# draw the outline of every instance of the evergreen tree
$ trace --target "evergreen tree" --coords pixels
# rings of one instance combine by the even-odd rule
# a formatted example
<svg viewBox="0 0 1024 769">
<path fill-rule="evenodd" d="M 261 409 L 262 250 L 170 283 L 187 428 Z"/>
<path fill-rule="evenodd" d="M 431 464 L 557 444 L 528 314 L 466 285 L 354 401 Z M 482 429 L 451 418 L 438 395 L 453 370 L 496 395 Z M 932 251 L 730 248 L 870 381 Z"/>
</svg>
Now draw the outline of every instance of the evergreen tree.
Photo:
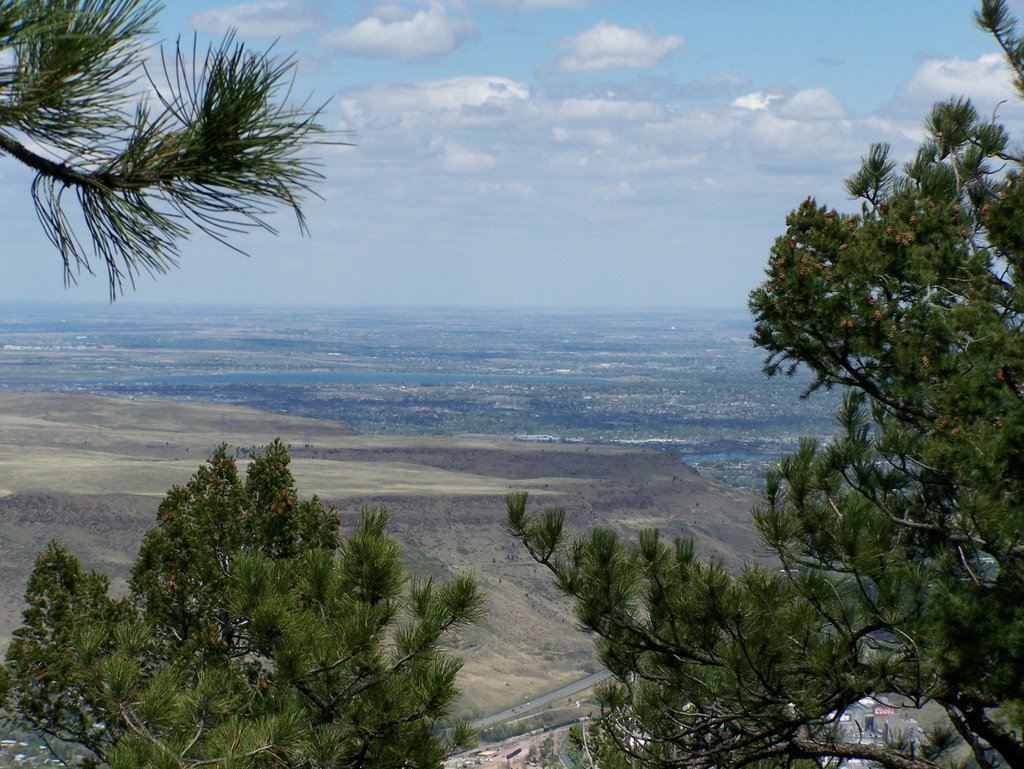
<svg viewBox="0 0 1024 769">
<path fill-rule="evenodd" d="M 438 768 L 446 755 L 470 737 L 466 724 L 449 718 L 458 693 L 455 681 L 461 663 L 445 650 L 453 631 L 479 618 L 483 598 L 471 578 L 463 576 L 444 584 L 407 578 L 398 544 L 384 533 L 388 518 L 384 510 L 365 509 L 350 537 L 341 539 L 335 510 L 297 497 L 286 450 L 277 441 L 251 460 L 244 482 L 224 446 L 183 486 L 172 489 L 160 506 L 158 525 L 146 535 L 133 571 L 128 597 L 112 599 L 105 576 L 83 572 L 75 558 L 55 543 L 39 556 L 28 586 L 23 624 L 15 633 L 3 672 L 5 714 L 13 724 L 36 731 L 59 753 L 60 741 L 84 748 L 96 765 L 128 768 L 221 766 L 245 769 L 277 767 Z"/>
<path fill-rule="evenodd" d="M 37 174 L 31 188 L 39 221 L 63 260 L 66 283 L 98 261 L 107 271 L 112 299 L 141 272 L 162 273 L 177 263 L 180 243 L 193 227 L 224 243 L 235 234 L 255 227 L 273 231 L 266 217 L 276 203 L 291 207 L 305 231 L 301 201 L 319 175 L 304 151 L 319 134 L 318 109 L 287 104 L 294 63 L 249 50 L 229 36 L 205 52 L 177 47 L 162 63 L 163 77 L 157 81 L 143 65 L 143 51 L 160 4 L 147 0 L 0 0 L 0 49 L 11 55 L 0 60 L 0 152 L 25 164 Z M 65 210 L 72 194 L 77 200 L 82 225 L 73 224 L 78 215 Z"/>
<path fill-rule="evenodd" d="M 573 541 L 563 536 L 561 511 L 529 512 L 524 494 L 508 497 L 509 527 L 575 600 L 579 622 L 596 634 L 598 654 L 615 676 L 601 691 L 602 716 L 589 738 L 589 752 L 602 766 L 735 767 L 859 759 L 892 769 L 925 769 L 968 759 L 979 767 L 1024 767 L 1024 341 L 1024 176 L 1003 127 L 978 115 L 968 100 L 954 99 L 934 106 L 926 125 L 928 137 L 912 160 L 899 168 L 887 147 L 874 146 L 847 185 L 861 210 L 847 215 L 808 199 L 788 217 L 786 233 L 772 247 L 766 281 L 751 294 L 755 343 L 766 350 L 765 372 L 770 376 L 806 368 L 815 388 L 846 388 L 835 438 L 824 444 L 808 439 L 770 471 L 753 522 L 781 568 L 750 565 L 737 574 L 695 556 L 691 541 L 662 542 L 656 531 L 645 531 L 634 545 L 601 528 Z M 843 712 L 866 696 L 909 708 L 935 703 L 948 717 L 922 734 L 894 734 L 882 744 L 843 734 Z M 975 19 L 1002 47 L 1024 95 L 1024 39 L 1002 0 L 984 0 Z"/>
</svg>

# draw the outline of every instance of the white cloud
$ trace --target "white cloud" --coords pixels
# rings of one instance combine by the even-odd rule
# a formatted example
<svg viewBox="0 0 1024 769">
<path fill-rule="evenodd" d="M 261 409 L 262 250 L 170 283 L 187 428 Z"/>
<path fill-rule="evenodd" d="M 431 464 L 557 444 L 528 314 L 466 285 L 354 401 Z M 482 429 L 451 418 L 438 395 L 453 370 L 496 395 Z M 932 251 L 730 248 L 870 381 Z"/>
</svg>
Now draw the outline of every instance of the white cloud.
<svg viewBox="0 0 1024 769">
<path fill-rule="evenodd" d="M 562 55 L 553 65 L 556 72 L 571 73 L 618 68 L 644 68 L 654 66 L 667 55 L 683 46 L 683 37 L 676 35 L 659 36 L 605 22 L 600 22 L 588 30 L 557 43 Z"/>
<path fill-rule="evenodd" d="M 450 18 L 442 4 L 434 3 L 427 9 L 421 9 L 409 14 L 404 7 L 393 5 L 378 7 L 374 13 L 351 27 L 333 30 L 321 39 L 324 45 L 340 50 L 349 55 L 367 58 L 399 59 L 408 61 L 434 58 L 447 54 L 464 43 L 476 30 L 475 24 L 468 18 L 460 19 Z"/>
<path fill-rule="evenodd" d="M 360 220 L 379 221 L 379 231 L 394 237 L 380 211 L 401 212 L 424 226 L 476 232 L 492 241 L 500 231 L 523 249 L 550 240 L 521 233 L 516 224 L 529 216 L 535 233 L 590 226 L 584 219 L 600 222 L 601 242 L 618 237 L 608 221 L 629 222 L 634 238 L 652 235 L 641 223 L 658 220 L 663 210 L 687 201 L 701 209 L 696 219 L 713 222 L 725 210 L 738 211 L 768 195 L 775 203 L 769 218 L 775 233 L 786 210 L 808 194 L 843 204 L 842 179 L 852 171 L 871 140 L 889 140 L 884 132 L 865 139 L 864 119 L 847 117 L 838 101 L 821 89 L 748 93 L 748 103 L 762 109 L 738 109 L 719 99 L 697 103 L 686 99 L 663 99 L 661 89 L 602 89 L 566 84 L 558 97 L 511 78 L 467 76 L 400 83 L 378 83 L 345 90 L 336 100 L 359 145 L 325 169 L 331 183 L 355 199 L 367 188 L 374 205 L 362 204 Z M 660 243 L 669 243 L 677 229 L 653 236 Z"/>
<path fill-rule="evenodd" d="M 746 77 L 733 73 L 721 73 L 708 77 L 708 83 L 712 89 L 718 92 L 724 93 L 746 87 L 750 85 L 750 80 Z"/>
<path fill-rule="evenodd" d="M 707 160 L 708 154 L 704 152 L 687 153 L 678 147 L 653 145 L 649 144 L 623 143 L 618 153 L 606 153 L 599 157 L 599 164 L 591 167 L 604 170 L 610 175 L 643 176 L 654 179 L 678 181 L 691 175 L 693 169 Z"/>
<path fill-rule="evenodd" d="M 445 140 L 438 143 L 443 147 L 442 164 L 445 170 L 460 173 L 478 173 L 490 170 L 495 166 L 496 162 L 493 156 L 484 152 L 472 150 L 452 140 Z"/>
<path fill-rule="evenodd" d="M 477 188 L 479 193 L 491 196 L 499 197 L 512 200 L 526 200 L 536 197 L 536 190 L 530 185 L 519 181 L 497 182 L 488 181 L 480 183 Z"/>
<path fill-rule="evenodd" d="M 624 180 L 617 183 L 604 185 L 599 186 L 598 193 L 602 199 L 612 202 L 627 200 L 636 196 L 636 192 L 632 185 Z"/>
<path fill-rule="evenodd" d="M 783 116 L 796 119 L 819 120 L 831 120 L 844 118 L 847 114 L 845 107 L 835 96 L 825 89 L 819 88 L 812 88 L 799 91 L 782 102 L 779 112 Z"/>
<path fill-rule="evenodd" d="M 552 138 L 559 143 L 570 143 L 587 144 L 595 146 L 608 146 L 615 143 L 615 136 L 611 130 L 599 128 L 573 129 L 557 126 L 551 131 Z"/>
<path fill-rule="evenodd" d="M 726 140 L 739 127 L 739 122 L 734 116 L 715 109 L 706 109 L 696 108 L 673 114 L 664 120 L 648 122 L 644 126 L 644 136 L 662 146 L 691 146 L 695 144 L 699 146 L 706 142 L 714 143 Z"/>
<path fill-rule="evenodd" d="M 867 149 L 859 125 L 844 119 L 787 118 L 768 111 L 750 113 L 751 122 L 744 130 L 745 138 L 762 169 L 775 174 L 810 174 L 842 179 L 843 174 L 856 167 L 857 159 Z"/>
<path fill-rule="evenodd" d="M 1004 58 L 1001 54 L 987 54 L 974 61 L 967 61 L 959 59 L 930 59 L 921 64 L 906 86 L 906 91 L 932 102 L 962 95 L 970 97 L 981 103 L 991 105 L 1013 94 L 1009 84 L 1010 74 Z"/>
<path fill-rule="evenodd" d="M 358 130 L 369 126 L 405 126 L 422 122 L 445 122 L 463 125 L 479 125 L 491 123 L 525 104 L 530 95 L 528 86 L 512 79 L 499 77 L 466 76 L 448 79 L 421 81 L 413 83 L 383 83 L 348 91 L 341 99 L 341 108 L 346 128 Z"/>
<path fill-rule="evenodd" d="M 627 120 L 634 121 L 659 119 L 664 113 L 663 107 L 653 102 L 631 101 L 613 99 L 583 98 L 570 98 L 558 103 L 555 112 L 558 118 L 576 121 L 607 120 Z"/>
<path fill-rule="evenodd" d="M 372 16 L 385 22 L 396 22 L 404 20 L 408 18 L 413 14 L 410 8 L 397 1 L 395 2 L 382 2 L 375 5 L 373 11 Z"/>
<path fill-rule="evenodd" d="M 911 122 L 891 118 L 881 115 L 870 115 L 861 122 L 867 137 L 878 136 L 888 136 L 891 143 L 896 137 L 917 144 L 924 140 L 926 136 L 923 123 L 924 114 L 915 114 Z"/>
<path fill-rule="evenodd" d="M 961 96 L 970 98 L 981 115 L 987 117 L 996 114 L 997 120 L 1008 126 L 1012 133 L 1017 133 L 1024 120 L 1024 105 L 1016 96 L 1011 83 L 1011 74 L 1002 56 L 997 54 L 989 54 L 972 61 L 954 58 L 946 59 L 932 59 L 922 62 L 904 85 L 896 93 L 886 106 L 870 119 L 877 125 L 907 141 L 918 142 L 924 138 L 924 122 L 934 103 Z"/>
<path fill-rule="evenodd" d="M 759 91 L 756 91 L 737 98 L 730 103 L 735 107 L 755 111 L 768 109 L 773 102 L 783 97 L 778 94 L 770 94 Z"/>
<path fill-rule="evenodd" d="M 233 28 L 243 37 L 285 37 L 313 29 L 322 23 L 317 11 L 308 3 L 289 0 L 264 0 L 259 2 L 243 3 L 198 13 L 191 18 L 192 24 L 200 31 L 216 34 L 222 34 Z"/>
<path fill-rule="evenodd" d="M 579 8 L 588 6 L 590 4 L 585 0 L 490 0 L 485 4 L 507 7 L 520 12 L 530 12 L 561 8 Z"/>
</svg>

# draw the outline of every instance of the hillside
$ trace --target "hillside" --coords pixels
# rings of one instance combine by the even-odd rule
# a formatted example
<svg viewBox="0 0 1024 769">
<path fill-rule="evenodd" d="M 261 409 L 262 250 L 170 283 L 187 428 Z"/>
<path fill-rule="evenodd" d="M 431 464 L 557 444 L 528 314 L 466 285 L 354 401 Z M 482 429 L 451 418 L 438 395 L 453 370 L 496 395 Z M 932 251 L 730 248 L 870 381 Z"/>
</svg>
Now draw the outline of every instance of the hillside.
<svg viewBox="0 0 1024 769">
<path fill-rule="evenodd" d="M 594 670 L 589 638 L 576 629 L 567 606 L 542 572 L 504 531 L 504 495 L 511 490 L 529 490 L 533 504 L 565 507 L 570 528 L 610 525 L 628 536 L 639 528 L 657 526 L 666 536 L 693 536 L 700 552 L 736 564 L 756 551 L 749 519 L 750 496 L 706 479 L 664 452 L 618 447 L 527 443 L 475 437 L 421 438 L 356 435 L 339 423 L 278 415 L 234 407 L 171 401 L 127 401 L 71 395 L 0 395 L 0 576 L 0 641 L 5 644 L 19 619 L 21 594 L 36 553 L 52 538 L 72 548 L 87 565 L 107 572 L 121 589 L 142 534 L 152 525 L 159 500 L 171 485 L 184 483 L 220 441 L 241 450 L 279 437 L 291 447 L 294 473 L 302 496 L 316 495 L 339 506 L 344 532 L 364 505 L 385 506 L 393 512 L 392 534 L 402 543 L 412 570 L 442 577 L 457 569 L 474 572 L 489 597 L 488 620 L 461 638 L 467 706 L 487 712 L 516 702 Z"/>
</svg>

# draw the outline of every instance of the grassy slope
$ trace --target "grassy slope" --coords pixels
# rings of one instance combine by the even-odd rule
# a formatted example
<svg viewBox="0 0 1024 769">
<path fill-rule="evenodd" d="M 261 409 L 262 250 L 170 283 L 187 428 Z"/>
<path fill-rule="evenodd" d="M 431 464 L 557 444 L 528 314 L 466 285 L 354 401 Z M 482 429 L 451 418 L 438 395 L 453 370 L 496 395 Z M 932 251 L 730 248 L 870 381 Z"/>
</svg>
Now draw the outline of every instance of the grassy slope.
<svg viewBox="0 0 1024 769">
<path fill-rule="evenodd" d="M 566 507 L 570 528 L 609 525 L 628 535 L 640 527 L 658 526 L 667 536 L 693 536 L 700 551 L 735 564 L 756 550 L 749 522 L 750 497 L 704 479 L 663 452 L 602 446 L 543 445 L 479 438 L 407 438 L 355 435 L 338 423 L 286 417 L 237 408 L 164 401 L 119 401 L 88 396 L 0 395 L 0 643 L 18 623 L 22 590 L 36 552 L 54 537 L 72 548 L 87 565 L 106 571 L 122 587 L 142 534 L 152 524 L 159 499 L 173 484 L 184 483 L 220 441 L 239 447 L 258 446 L 277 436 L 292 446 L 293 468 L 301 494 L 335 502 L 347 529 L 363 505 L 384 505 L 393 512 L 392 532 L 402 543 L 412 570 L 443 577 L 461 568 L 475 573 L 490 598 L 488 620 L 464 634 L 459 643 L 466 662 L 462 679 L 468 706 L 490 712 L 579 677 L 594 666 L 588 638 L 576 630 L 568 607 L 541 572 L 503 531 L 504 494 L 511 490 L 529 490 L 533 503 Z"/>
</svg>

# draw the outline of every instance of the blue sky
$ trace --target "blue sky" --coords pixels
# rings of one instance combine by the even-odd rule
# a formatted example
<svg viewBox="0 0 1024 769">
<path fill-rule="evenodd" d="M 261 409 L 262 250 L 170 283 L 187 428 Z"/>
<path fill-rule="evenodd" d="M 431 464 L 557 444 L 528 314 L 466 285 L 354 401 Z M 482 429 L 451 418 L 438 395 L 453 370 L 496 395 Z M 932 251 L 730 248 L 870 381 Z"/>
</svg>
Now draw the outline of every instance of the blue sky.
<svg viewBox="0 0 1024 769">
<path fill-rule="evenodd" d="M 955 94 L 970 95 L 985 115 L 996 109 L 1016 137 L 1024 136 L 1024 113 L 1011 90 L 994 42 L 972 25 L 974 3 L 963 0 L 717 0 L 433 0 L 374 3 L 278 0 L 233 4 L 204 0 L 176 0 L 162 11 L 154 45 L 181 37 L 213 41 L 231 27 L 251 46 L 298 54 L 297 94 L 327 102 L 325 128 L 349 133 L 356 147 L 321 147 L 322 199 L 306 202 L 312 236 L 302 237 L 288 211 L 273 217 L 280 234 L 240 238 L 245 258 L 197 234 L 183 249 L 182 268 L 155 279 L 144 276 L 120 302 L 535 307 L 741 307 L 761 277 L 773 239 L 783 231 L 785 214 L 809 195 L 842 209 L 852 207 L 841 186 L 872 142 L 887 141 L 909 158 L 930 104 Z M 77 287 L 63 288 L 61 265 L 36 224 L 28 191 L 31 177 L 12 160 L 0 157 L 0 225 L 5 233 L 0 300 L 106 301 L 105 278 L 82 276 Z M 1024 14 L 1024 0 L 1011 0 L 1015 12 Z"/>
</svg>

